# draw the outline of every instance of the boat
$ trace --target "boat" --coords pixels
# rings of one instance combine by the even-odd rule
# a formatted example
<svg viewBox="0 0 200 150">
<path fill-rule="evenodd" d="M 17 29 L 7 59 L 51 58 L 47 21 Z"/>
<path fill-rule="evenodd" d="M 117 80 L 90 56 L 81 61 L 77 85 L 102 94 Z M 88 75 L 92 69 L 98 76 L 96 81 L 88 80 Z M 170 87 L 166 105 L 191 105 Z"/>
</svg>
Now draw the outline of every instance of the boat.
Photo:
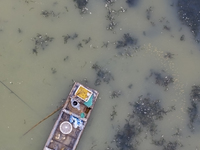
<svg viewBox="0 0 200 150">
<path fill-rule="evenodd" d="M 93 109 L 99 93 L 95 90 L 85 86 L 77 82 L 75 82 L 70 92 L 62 109 L 61 110 L 57 120 L 56 121 L 44 147 L 43 150 L 75 150 L 77 146 L 83 132 Z"/>
</svg>

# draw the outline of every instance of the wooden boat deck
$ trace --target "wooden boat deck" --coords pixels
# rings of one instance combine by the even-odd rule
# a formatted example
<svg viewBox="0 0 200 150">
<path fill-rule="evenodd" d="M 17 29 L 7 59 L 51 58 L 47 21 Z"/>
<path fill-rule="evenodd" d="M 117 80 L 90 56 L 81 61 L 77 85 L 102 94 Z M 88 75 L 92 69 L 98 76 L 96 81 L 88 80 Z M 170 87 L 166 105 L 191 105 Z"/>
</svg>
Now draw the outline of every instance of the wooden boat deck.
<svg viewBox="0 0 200 150">
<path fill-rule="evenodd" d="M 86 125 L 97 98 L 97 97 L 99 93 L 98 92 L 94 90 L 84 86 L 79 83 L 75 83 L 67 99 L 63 108 L 62 109 L 56 122 L 45 145 L 44 150 L 75 150 Z M 72 131 L 68 134 L 63 134 L 60 129 L 60 125 L 65 121 L 71 122 L 71 124 L 74 124 L 75 123 L 71 121 L 70 117 L 74 117 L 80 121 L 81 121 L 83 125 L 84 126 L 75 128 L 75 126 L 72 127 Z M 76 92 L 80 86 L 82 86 L 87 89 L 88 89 L 88 91 L 92 93 L 92 96 L 90 97 L 92 100 L 92 105 L 89 107 L 86 105 L 84 100 L 77 96 Z M 72 98 L 73 100 L 76 95 L 76 100 L 80 105 L 79 109 L 76 108 L 72 106 Z M 81 116 L 81 114 L 84 114 L 84 116 Z"/>
</svg>

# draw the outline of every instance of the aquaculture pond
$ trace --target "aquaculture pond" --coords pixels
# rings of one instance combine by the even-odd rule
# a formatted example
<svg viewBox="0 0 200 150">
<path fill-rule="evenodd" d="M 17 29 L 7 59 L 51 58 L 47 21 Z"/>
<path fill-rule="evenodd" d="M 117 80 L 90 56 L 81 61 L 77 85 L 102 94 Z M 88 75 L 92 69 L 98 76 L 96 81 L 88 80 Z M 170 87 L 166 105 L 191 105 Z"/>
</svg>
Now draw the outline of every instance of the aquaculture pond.
<svg viewBox="0 0 200 150">
<path fill-rule="evenodd" d="M 200 67 L 200 0 L 167 0 L 163 1 L 157 0 L 5 0 L 0 2 L 0 133 L 0 150 L 38 150 L 42 149 L 57 118 L 58 112 L 24 135 L 31 127 L 50 114 L 64 103 L 75 80 L 99 91 L 100 94 L 86 128 L 76 150 L 200 150 Z"/>
</svg>

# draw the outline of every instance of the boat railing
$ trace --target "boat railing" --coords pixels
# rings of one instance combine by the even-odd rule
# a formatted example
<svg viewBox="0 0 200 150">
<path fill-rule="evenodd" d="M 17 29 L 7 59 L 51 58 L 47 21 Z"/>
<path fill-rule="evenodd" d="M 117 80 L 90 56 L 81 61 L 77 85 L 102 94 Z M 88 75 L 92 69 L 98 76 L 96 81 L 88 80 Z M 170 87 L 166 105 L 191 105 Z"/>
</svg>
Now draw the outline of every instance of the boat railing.
<svg viewBox="0 0 200 150">
<path fill-rule="evenodd" d="M 74 113 L 72 113 L 72 112 L 65 109 L 62 109 L 62 111 L 70 115 L 72 115 L 77 118 L 85 122 L 88 120 L 86 118 L 82 118 Z"/>
</svg>

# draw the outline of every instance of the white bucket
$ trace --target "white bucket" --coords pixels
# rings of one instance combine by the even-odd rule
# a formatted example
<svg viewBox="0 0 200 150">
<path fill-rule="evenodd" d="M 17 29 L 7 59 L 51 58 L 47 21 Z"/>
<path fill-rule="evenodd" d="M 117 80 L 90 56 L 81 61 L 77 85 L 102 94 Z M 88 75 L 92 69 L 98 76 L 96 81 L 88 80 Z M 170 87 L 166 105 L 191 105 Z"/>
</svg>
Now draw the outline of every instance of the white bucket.
<svg viewBox="0 0 200 150">
<path fill-rule="evenodd" d="M 72 126 L 70 122 L 66 121 L 65 121 L 63 122 L 62 122 L 60 126 L 60 130 L 63 134 L 67 134 L 71 133 L 72 129 Z"/>
</svg>

